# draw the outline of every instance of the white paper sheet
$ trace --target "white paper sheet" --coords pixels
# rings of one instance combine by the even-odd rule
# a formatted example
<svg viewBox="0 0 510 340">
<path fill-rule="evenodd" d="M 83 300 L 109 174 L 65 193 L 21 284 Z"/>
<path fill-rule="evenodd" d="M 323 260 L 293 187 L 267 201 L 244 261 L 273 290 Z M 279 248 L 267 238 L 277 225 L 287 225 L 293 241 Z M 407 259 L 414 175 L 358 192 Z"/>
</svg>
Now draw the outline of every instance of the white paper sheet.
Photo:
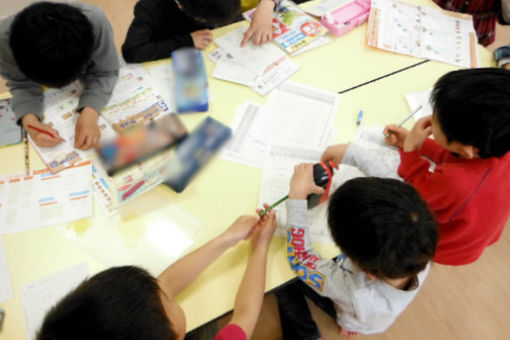
<svg viewBox="0 0 510 340">
<path fill-rule="evenodd" d="M 223 58 L 218 61 L 212 75 L 215 78 L 236 83 L 247 86 L 252 87 L 256 85 L 259 75 L 260 74 L 255 73 L 242 65 L 230 60 Z"/>
<path fill-rule="evenodd" d="M 256 83 L 252 88 L 255 92 L 263 96 L 271 91 L 287 79 L 292 75 L 299 70 L 299 66 L 287 57 L 282 57 L 270 66 L 266 70 L 261 76 L 259 76 Z"/>
<path fill-rule="evenodd" d="M 247 68 L 255 74 L 261 74 L 273 63 L 286 55 L 283 51 L 273 44 L 265 44 L 257 46 L 249 42 L 243 47 L 241 47 L 241 42 L 244 37 L 244 33 L 248 27 L 244 26 L 233 30 L 222 36 L 215 39 L 215 43 L 225 51 L 233 56 L 236 62 Z"/>
<path fill-rule="evenodd" d="M 109 189 L 109 185 L 105 177 L 105 173 L 99 169 L 94 165 L 92 165 L 92 183 L 95 202 L 98 204 L 107 216 L 111 216 L 118 213 L 118 208 L 115 207 Z"/>
<path fill-rule="evenodd" d="M 430 103 L 430 97 L 432 92 L 432 88 L 428 90 L 423 92 L 410 92 L 405 95 L 406 100 L 412 113 L 416 109 L 422 104 L 422 107 L 413 117 L 415 121 L 426 116 L 432 115 L 433 109 Z"/>
<path fill-rule="evenodd" d="M 318 162 L 323 150 L 308 150 L 289 147 L 272 147 L 267 159 L 262 178 L 259 196 L 259 207 L 262 207 L 264 203 L 272 204 L 288 194 L 290 181 L 294 170 L 294 166 L 304 162 L 314 163 Z M 327 202 L 324 202 L 313 209 L 309 210 L 308 219 L 312 241 L 327 244 L 335 244 L 331 238 L 327 223 Z M 341 165 L 339 170 L 334 172 L 333 181 L 330 190 L 330 194 L 334 192 L 339 186 L 349 179 L 364 176 L 360 171 L 353 167 Z M 287 220 L 286 201 L 275 208 L 277 215 L 277 228 L 276 235 L 286 237 Z"/>
<path fill-rule="evenodd" d="M 338 94 L 320 90 L 294 83 L 286 82 L 271 94 L 266 105 L 262 107 L 260 105 L 248 102 L 240 106 L 237 111 L 232 123 L 233 137 L 222 151 L 221 157 L 227 160 L 262 168 L 267 153 L 271 145 L 288 146 L 305 149 L 309 148 L 324 150 L 331 142 L 334 135 L 331 125 L 331 121 L 336 111 L 339 98 Z"/>
<path fill-rule="evenodd" d="M 0 233 L 13 233 L 75 220 L 90 217 L 93 212 L 91 163 L 88 161 L 67 169 L 57 174 L 52 174 L 48 169 L 36 171 L 30 176 L 10 176 L 0 178 Z"/>
<path fill-rule="evenodd" d="M 150 67 L 148 71 L 152 81 L 153 86 L 155 90 L 165 101 L 168 107 L 171 112 L 176 112 L 174 93 L 174 75 L 173 71 L 172 66 L 169 61 L 155 66 Z"/>
<path fill-rule="evenodd" d="M 0 304 L 14 297 L 14 293 L 12 287 L 10 274 L 6 254 L 5 249 L 2 238 L 0 236 Z"/>
<path fill-rule="evenodd" d="M 407 55 L 439 61 L 464 67 L 477 67 L 476 47 L 477 41 L 471 15 L 446 11 L 436 8 L 424 6 L 419 6 L 393 0 L 372 0 L 367 33 L 369 46 Z"/>
<path fill-rule="evenodd" d="M 35 339 L 36 333 L 40 327 L 46 313 L 59 301 L 68 293 L 76 287 L 87 278 L 88 274 L 87 264 L 83 263 L 53 274 L 39 280 L 25 284 L 20 288 L 20 292 L 25 318 L 27 332 L 29 340 Z"/>
</svg>

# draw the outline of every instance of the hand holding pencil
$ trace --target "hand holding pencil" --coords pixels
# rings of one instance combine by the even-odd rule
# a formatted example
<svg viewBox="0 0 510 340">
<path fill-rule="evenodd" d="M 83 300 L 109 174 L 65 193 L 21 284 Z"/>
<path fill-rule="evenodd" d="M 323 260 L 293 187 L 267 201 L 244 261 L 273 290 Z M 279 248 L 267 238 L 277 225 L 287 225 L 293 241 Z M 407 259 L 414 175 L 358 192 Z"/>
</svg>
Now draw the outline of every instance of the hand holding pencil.
<svg viewBox="0 0 510 340">
<path fill-rule="evenodd" d="M 57 145 L 64 141 L 59 134 L 58 131 L 43 123 L 33 114 L 28 114 L 22 117 L 22 124 L 25 129 L 35 143 L 37 145 L 43 147 L 52 147 Z"/>
</svg>

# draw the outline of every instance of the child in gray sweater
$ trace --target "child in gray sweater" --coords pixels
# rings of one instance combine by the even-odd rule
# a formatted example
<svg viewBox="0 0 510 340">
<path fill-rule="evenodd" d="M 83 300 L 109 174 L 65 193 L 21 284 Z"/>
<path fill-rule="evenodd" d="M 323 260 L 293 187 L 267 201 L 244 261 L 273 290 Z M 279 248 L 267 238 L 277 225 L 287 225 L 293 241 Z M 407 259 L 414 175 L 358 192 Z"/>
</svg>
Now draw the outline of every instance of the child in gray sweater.
<svg viewBox="0 0 510 340">
<path fill-rule="evenodd" d="M 12 106 L 18 122 L 22 124 L 37 145 L 45 147 L 54 147 L 63 141 L 58 132 L 50 126 L 41 122 L 43 115 L 43 86 L 60 88 L 79 78 L 84 83 L 84 89 L 81 94 L 78 109 L 80 116 L 76 123 L 75 147 L 81 149 L 89 149 L 99 140 L 100 132 L 97 121 L 100 112 L 109 100 L 118 76 L 119 62 L 113 39 L 113 31 L 105 15 L 99 7 L 82 3 L 69 4 L 45 2 L 38 2 L 27 7 L 17 14 L 6 18 L 0 24 L 0 73 L 6 80 L 12 96 Z"/>
<path fill-rule="evenodd" d="M 348 181 L 336 190 L 329 200 L 328 223 L 333 239 L 342 252 L 335 260 L 323 258 L 313 250 L 309 235 L 306 197 L 312 193 L 321 194 L 324 190 L 313 183 L 313 164 L 299 164 L 295 169 L 290 185 L 289 200 L 287 204 L 288 226 L 287 255 L 291 267 L 305 284 L 308 291 L 304 293 L 314 301 L 322 301 L 317 304 L 335 317 L 342 335 L 352 335 L 358 333 L 371 334 L 385 331 L 411 302 L 421 287 L 430 267 L 429 263 L 435 252 L 438 235 L 437 224 L 426 204 L 412 186 L 393 179 L 371 178 L 358 178 Z M 279 301 L 283 329 L 285 338 L 315 339 L 321 336 L 312 320 L 302 319 L 309 311 L 300 312 L 281 304 L 289 301 Z M 327 298 L 330 308 L 324 308 L 323 296 Z"/>
</svg>

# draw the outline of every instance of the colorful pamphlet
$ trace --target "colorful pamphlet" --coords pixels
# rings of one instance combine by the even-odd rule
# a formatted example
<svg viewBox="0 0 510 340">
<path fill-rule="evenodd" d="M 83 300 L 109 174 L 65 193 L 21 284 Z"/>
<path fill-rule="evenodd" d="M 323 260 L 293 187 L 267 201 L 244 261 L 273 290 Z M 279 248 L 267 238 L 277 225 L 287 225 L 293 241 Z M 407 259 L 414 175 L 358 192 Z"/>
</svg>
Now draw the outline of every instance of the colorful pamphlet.
<svg viewBox="0 0 510 340">
<path fill-rule="evenodd" d="M 314 41 L 325 35 L 328 31 L 320 22 L 307 14 L 300 8 L 296 4 L 291 1 L 284 0 L 275 10 L 273 18 L 273 39 L 276 44 L 289 54 L 293 54 Z M 242 14 L 248 20 L 250 21 L 256 9 L 253 9 Z"/>
</svg>

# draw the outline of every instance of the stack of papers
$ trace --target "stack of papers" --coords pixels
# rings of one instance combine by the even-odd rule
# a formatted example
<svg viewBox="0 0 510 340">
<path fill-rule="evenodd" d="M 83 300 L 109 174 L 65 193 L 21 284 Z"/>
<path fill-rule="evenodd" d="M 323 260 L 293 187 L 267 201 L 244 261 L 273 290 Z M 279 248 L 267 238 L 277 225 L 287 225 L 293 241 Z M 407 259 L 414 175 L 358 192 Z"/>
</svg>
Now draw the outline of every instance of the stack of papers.
<svg viewBox="0 0 510 340">
<path fill-rule="evenodd" d="M 214 40 L 220 49 L 212 52 L 209 57 L 217 63 L 212 75 L 216 78 L 241 84 L 250 87 L 256 92 L 262 95 L 266 94 L 298 70 L 298 66 L 285 56 L 284 52 L 272 44 L 265 44 L 260 46 L 256 46 L 249 42 L 243 47 L 240 46 L 243 39 L 246 27 L 242 27 L 234 30 Z"/>
<path fill-rule="evenodd" d="M 367 40 L 368 45 L 374 47 L 393 52 L 439 61 L 464 67 L 476 67 L 477 63 L 476 47 L 477 39 L 473 24 L 472 16 L 465 14 L 441 10 L 440 9 L 413 5 L 393 0 L 373 0 L 368 23 Z"/>
</svg>

